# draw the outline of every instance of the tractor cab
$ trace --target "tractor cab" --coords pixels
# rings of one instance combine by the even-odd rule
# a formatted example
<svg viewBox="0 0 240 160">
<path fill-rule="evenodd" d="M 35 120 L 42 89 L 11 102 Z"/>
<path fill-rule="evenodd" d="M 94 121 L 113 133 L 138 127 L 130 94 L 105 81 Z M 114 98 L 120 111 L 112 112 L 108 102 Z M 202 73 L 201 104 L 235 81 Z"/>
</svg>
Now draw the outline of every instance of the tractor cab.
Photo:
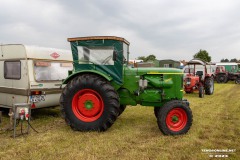
<svg viewBox="0 0 240 160">
<path fill-rule="evenodd" d="M 184 70 L 184 75 L 185 73 L 184 80 L 184 89 L 186 93 L 192 93 L 195 91 L 199 91 L 199 97 L 202 98 L 203 98 L 204 94 L 205 93 L 209 95 L 213 94 L 214 88 L 214 84 L 213 80 L 214 80 L 212 75 L 208 73 L 207 67 L 207 63 L 204 62 L 198 59 L 193 59 L 187 63 L 187 65 Z"/>
<path fill-rule="evenodd" d="M 202 73 L 202 77 L 204 77 L 206 72 L 207 72 L 206 69 L 206 63 L 198 59 L 194 59 L 188 62 L 186 68 L 185 66 L 184 73 L 185 77 L 187 76 L 191 76 L 200 77 L 197 74 L 198 71 L 201 71 Z"/>
<path fill-rule="evenodd" d="M 100 74 L 109 80 L 113 80 L 116 86 L 122 85 L 123 81 L 123 66 L 126 61 L 128 57 L 129 47 L 129 42 L 123 38 L 112 36 L 96 36 L 92 37 L 86 37 L 72 38 L 68 38 L 68 40 L 71 44 L 71 48 L 73 56 L 74 74 L 70 73 L 72 76 L 65 80 L 67 81 L 73 77 L 80 72 L 84 72 L 88 71 L 92 73 Z"/>
</svg>

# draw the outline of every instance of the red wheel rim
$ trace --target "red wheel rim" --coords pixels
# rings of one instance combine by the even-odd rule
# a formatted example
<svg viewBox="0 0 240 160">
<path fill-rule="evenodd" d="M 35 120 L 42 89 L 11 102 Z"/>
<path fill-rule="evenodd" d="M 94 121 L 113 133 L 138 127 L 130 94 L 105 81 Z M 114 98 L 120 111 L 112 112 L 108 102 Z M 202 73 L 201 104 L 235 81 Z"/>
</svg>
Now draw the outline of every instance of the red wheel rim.
<svg viewBox="0 0 240 160">
<path fill-rule="evenodd" d="M 187 115 L 184 109 L 180 108 L 175 108 L 173 109 L 167 114 L 166 121 L 167 126 L 170 130 L 175 131 L 179 131 L 183 129 L 186 126 L 187 122 Z"/>
<path fill-rule="evenodd" d="M 74 96 L 72 102 L 72 108 L 73 112 L 77 118 L 85 122 L 92 122 L 96 120 L 102 115 L 104 108 L 104 104 L 102 99 L 100 95 L 95 91 L 91 89 L 85 89 L 78 91 Z"/>
</svg>

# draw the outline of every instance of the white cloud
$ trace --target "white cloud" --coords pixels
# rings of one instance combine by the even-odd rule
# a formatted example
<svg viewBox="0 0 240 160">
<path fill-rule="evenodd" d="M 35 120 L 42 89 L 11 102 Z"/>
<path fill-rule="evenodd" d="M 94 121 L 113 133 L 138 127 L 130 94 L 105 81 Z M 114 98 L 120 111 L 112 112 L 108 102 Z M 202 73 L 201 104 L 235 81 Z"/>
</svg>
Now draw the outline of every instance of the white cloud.
<svg viewBox="0 0 240 160">
<path fill-rule="evenodd" d="M 141 1 L 131 0 L 117 0 L 113 1 L 107 0 L 96 1 L 71 0 L 73 1 L 50 0 L 37 0 L 33 1 L 25 0 L 10 0 L 1 2 L 0 11 L 0 34 L 1 36 L 0 43 L 23 43 L 62 48 L 70 48 L 66 38 L 71 37 L 101 35 L 113 35 L 123 37 L 130 41 L 131 58 L 151 54 L 155 54 L 160 59 L 191 59 L 193 55 L 201 49 L 207 50 L 212 57 L 212 61 L 218 61 L 222 58 L 236 58 L 240 59 L 239 49 L 240 37 L 240 9 L 240 2 L 233 0 L 204 0 L 200 1 L 184 0 L 174 0 L 170 1 L 162 0 Z"/>
</svg>

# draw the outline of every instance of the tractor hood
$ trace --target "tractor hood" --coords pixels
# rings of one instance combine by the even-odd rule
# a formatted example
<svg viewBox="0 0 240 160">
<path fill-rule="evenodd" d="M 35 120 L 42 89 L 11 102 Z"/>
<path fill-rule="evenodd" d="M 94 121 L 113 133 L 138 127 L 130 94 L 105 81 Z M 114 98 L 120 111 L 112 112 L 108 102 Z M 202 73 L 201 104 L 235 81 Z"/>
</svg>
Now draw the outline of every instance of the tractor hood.
<svg viewBox="0 0 240 160">
<path fill-rule="evenodd" d="M 129 93 L 134 93 L 139 89 L 139 85 L 141 88 L 142 82 L 139 80 L 147 80 L 145 85 L 150 87 L 147 89 L 155 88 L 159 89 L 158 91 L 152 91 L 155 92 L 157 95 L 159 91 L 164 88 L 164 92 L 169 95 L 173 95 L 170 97 L 178 97 L 180 100 L 182 96 L 183 96 L 181 91 L 182 90 L 183 82 L 183 74 L 182 70 L 174 68 L 134 68 L 126 67 L 124 73 L 124 84 L 121 88 L 126 88 L 131 92 Z M 175 91 L 177 91 L 178 95 L 175 95 Z M 173 92 L 171 88 L 175 88 Z"/>
<path fill-rule="evenodd" d="M 138 75 L 151 74 L 183 74 L 182 70 L 174 68 L 135 68 Z"/>
</svg>

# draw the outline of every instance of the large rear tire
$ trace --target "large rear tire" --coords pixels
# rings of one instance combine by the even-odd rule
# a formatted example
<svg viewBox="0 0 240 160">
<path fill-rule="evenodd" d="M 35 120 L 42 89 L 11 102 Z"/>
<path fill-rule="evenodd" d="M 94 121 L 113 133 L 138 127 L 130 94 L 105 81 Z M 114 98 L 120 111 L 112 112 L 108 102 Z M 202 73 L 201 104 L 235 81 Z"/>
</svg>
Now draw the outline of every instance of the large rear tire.
<svg viewBox="0 0 240 160">
<path fill-rule="evenodd" d="M 123 113 L 126 108 L 126 105 L 120 105 L 119 111 L 119 115 L 117 116 L 119 116 Z"/>
<path fill-rule="evenodd" d="M 204 96 L 204 90 L 203 86 L 200 86 L 199 89 L 199 98 L 203 98 Z"/>
<path fill-rule="evenodd" d="M 73 130 L 84 131 L 104 131 L 111 127 L 114 122 L 119 114 L 119 99 L 118 95 L 114 89 L 107 80 L 97 75 L 89 74 L 85 74 L 77 77 L 70 81 L 63 90 L 62 94 L 60 98 L 60 104 L 63 115 L 68 125 L 70 125 Z"/>
<path fill-rule="evenodd" d="M 235 81 L 236 84 L 240 84 L 240 77 L 238 77 Z"/>
<path fill-rule="evenodd" d="M 192 124 L 192 112 L 189 106 L 181 101 L 179 100 L 174 100 L 169 102 L 168 102 L 158 110 L 157 117 L 157 121 L 159 128 L 162 132 L 163 134 L 168 135 L 178 135 L 187 133 L 190 128 Z"/>
<path fill-rule="evenodd" d="M 158 117 L 158 113 L 161 111 L 159 110 L 163 107 L 154 107 L 154 114 L 157 119 Z"/>
<path fill-rule="evenodd" d="M 206 77 L 205 84 L 205 93 L 208 95 L 212 95 L 214 91 L 214 82 L 213 78 L 209 77 L 207 79 Z"/>
<path fill-rule="evenodd" d="M 217 81 L 217 83 L 227 83 L 228 79 L 226 74 L 221 74 L 217 75 L 216 79 Z"/>
</svg>

